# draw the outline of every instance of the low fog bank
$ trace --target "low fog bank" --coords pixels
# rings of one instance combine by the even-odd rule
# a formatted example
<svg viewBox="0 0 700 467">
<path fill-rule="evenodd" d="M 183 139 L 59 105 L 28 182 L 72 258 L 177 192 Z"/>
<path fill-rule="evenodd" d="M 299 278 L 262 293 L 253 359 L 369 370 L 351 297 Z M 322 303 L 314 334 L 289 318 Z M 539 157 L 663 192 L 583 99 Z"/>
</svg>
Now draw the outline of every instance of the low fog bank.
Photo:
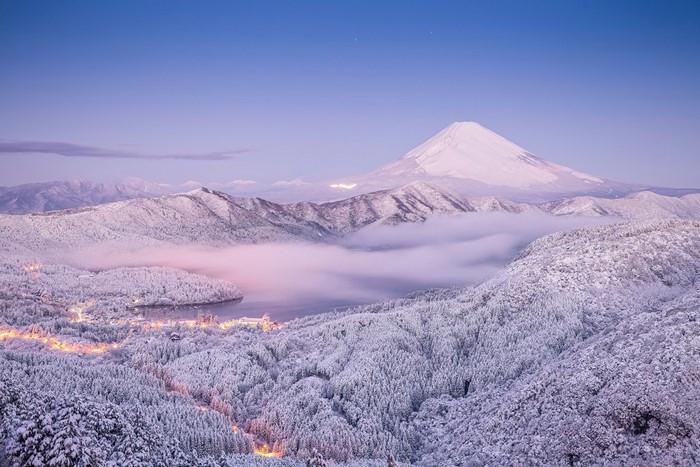
<svg viewBox="0 0 700 467">
<path fill-rule="evenodd" d="M 586 218 L 561 218 L 544 215 L 485 213 L 431 219 L 422 224 L 370 227 L 347 237 L 337 244 L 306 243 L 302 242 L 257 244 L 216 248 L 193 245 L 148 248 L 129 251 L 114 251 L 84 250 L 71 255 L 69 260 L 72 264 L 93 269 L 106 269 L 115 267 L 155 265 L 173 267 L 231 281 L 243 290 L 245 298 L 242 306 L 258 303 L 263 307 L 270 307 L 272 317 L 288 318 L 290 309 L 297 315 L 316 313 L 335 306 L 373 302 L 403 295 L 411 291 L 437 287 L 448 287 L 478 284 L 497 272 L 528 243 L 544 234 L 606 222 L 600 219 Z"/>
<path fill-rule="evenodd" d="M 456 242 L 471 241 L 497 234 L 503 234 L 518 238 L 521 244 L 528 244 L 533 240 L 547 234 L 595 225 L 600 225 L 615 222 L 609 218 L 556 216 L 539 213 L 512 214 L 508 213 L 470 213 L 456 216 L 435 216 L 422 223 L 406 223 L 395 226 L 370 226 L 344 238 L 341 244 L 352 247 L 377 248 L 398 248 L 432 244 L 447 244 Z"/>
</svg>

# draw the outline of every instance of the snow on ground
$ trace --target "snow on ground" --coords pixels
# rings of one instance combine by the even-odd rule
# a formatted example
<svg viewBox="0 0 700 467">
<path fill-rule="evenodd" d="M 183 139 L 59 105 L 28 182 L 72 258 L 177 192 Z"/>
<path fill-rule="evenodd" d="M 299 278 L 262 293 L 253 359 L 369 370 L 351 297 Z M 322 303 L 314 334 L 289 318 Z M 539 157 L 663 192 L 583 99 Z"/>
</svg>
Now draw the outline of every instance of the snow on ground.
<svg viewBox="0 0 700 467">
<path fill-rule="evenodd" d="M 136 307 L 185 305 L 236 300 L 242 297 L 241 291 L 234 285 L 227 282 L 175 269 L 156 267 L 120 268 L 97 272 L 79 269 L 59 264 L 43 264 L 35 260 L 29 260 L 25 257 L 5 257 L 0 266 L 0 302 L 4 305 L 6 318 L 11 311 L 20 317 L 24 314 L 22 310 L 15 310 L 17 303 L 49 304 L 65 310 L 67 315 L 76 320 L 91 318 L 124 317 L 129 315 L 128 311 Z"/>
<path fill-rule="evenodd" d="M 507 193 L 531 193 L 553 192 L 557 193 L 592 192 L 613 188 L 622 188 L 622 185 L 540 159 L 516 144 L 475 122 L 454 122 L 397 160 L 363 175 L 347 177 L 333 183 L 331 187 L 343 187 L 355 193 L 367 192 L 380 187 L 387 188 L 408 182 L 429 182 L 442 187 L 451 186 L 460 188 L 460 192 L 480 193 L 484 195 L 503 195 Z"/>
<path fill-rule="evenodd" d="M 501 274 L 481 286 L 452 297 L 430 297 L 363 308 L 338 316 L 319 316 L 290 323 L 282 333 L 261 341 L 253 348 L 225 347 L 215 358 L 217 367 L 207 381 L 207 372 L 197 371 L 211 354 L 195 353 L 169 364 L 178 377 L 210 387 L 220 380 L 223 399 L 228 400 L 246 417 L 261 421 L 261 433 L 274 439 L 283 439 L 295 452 L 304 454 L 314 447 L 330 457 L 365 456 L 372 452 L 412 453 L 411 460 L 421 463 L 422 429 L 412 421 L 424 402 L 439 397 L 463 398 L 495 391 L 555 360 L 565 351 L 610 330 L 694 286 L 699 262 L 700 231 L 698 223 L 671 223 L 607 227 L 552 236 L 537 242 Z M 552 454 L 540 460 L 545 463 L 562 461 Z M 440 436 L 431 449 L 446 440 Z M 693 322 L 688 330 L 699 331 Z"/>
<path fill-rule="evenodd" d="M 666 196 L 646 191 L 631 194 L 623 198 L 610 199 L 587 196 L 571 198 L 547 203 L 540 206 L 545 211 L 558 216 L 613 216 L 628 219 L 652 219 L 669 218 L 696 219 L 700 218 L 700 194 L 690 194 L 679 197 Z"/>
<path fill-rule="evenodd" d="M 120 343 L 118 348 L 92 357 L 49 351 L 33 343 L 3 341 L 0 353 L 2 427 L 0 434 L 6 457 L 21 464 L 38 451 L 44 461 L 80 453 L 97 465 L 118 464 L 127 451 L 137 465 L 150 465 L 154 459 L 168 465 L 298 465 L 292 460 L 269 464 L 264 458 L 250 455 L 263 444 L 290 459 L 305 459 L 316 453 L 340 461 L 375 458 L 375 462 L 356 465 L 385 465 L 389 453 L 401 461 L 425 466 L 479 464 L 688 464 L 697 463 L 700 370 L 698 366 L 700 291 L 700 223 L 692 221 L 658 221 L 604 226 L 551 235 L 534 242 L 500 274 L 475 288 L 428 292 L 403 299 L 300 319 L 267 333 L 259 329 L 193 327 L 137 328 L 93 322 L 75 323 L 53 315 L 54 304 L 42 304 L 27 316 L 54 335 Z M 5 312 L 0 317 L 7 325 L 26 326 L 30 323 L 8 323 Z M 54 448 L 71 442 L 69 451 Z"/>
</svg>

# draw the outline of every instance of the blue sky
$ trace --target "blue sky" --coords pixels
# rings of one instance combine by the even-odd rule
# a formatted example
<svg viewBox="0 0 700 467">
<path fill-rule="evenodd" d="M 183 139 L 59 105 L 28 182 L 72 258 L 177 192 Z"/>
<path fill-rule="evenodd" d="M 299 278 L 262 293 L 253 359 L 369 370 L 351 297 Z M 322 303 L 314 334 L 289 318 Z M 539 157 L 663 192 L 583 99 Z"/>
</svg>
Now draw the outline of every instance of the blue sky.
<svg viewBox="0 0 700 467">
<path fill-rule="evenodd" d="M 0 185 L 68 178 L 112 180 L 133 176 L 170 183 L 251 179 L 264 182 L 301 177 L 312 182 L 362 172 L 398 157 L 454 120 L 476 120 L 543 158 L 609 178 L 662 185 L 700 187 L 700 2 L 690 1 L 379 2 L 373 1 L 330 2 L 136 1 L 0 1 L 0 139 L 33 142 L 55 141 L 105 149 L 106 153 L 158 155 L 151 159 L 100 157 L 91 158 L 28 154 L 0 154 Z M 230 153 L 232 157 L 197 159 L 199 155 Z"/>
</svg>

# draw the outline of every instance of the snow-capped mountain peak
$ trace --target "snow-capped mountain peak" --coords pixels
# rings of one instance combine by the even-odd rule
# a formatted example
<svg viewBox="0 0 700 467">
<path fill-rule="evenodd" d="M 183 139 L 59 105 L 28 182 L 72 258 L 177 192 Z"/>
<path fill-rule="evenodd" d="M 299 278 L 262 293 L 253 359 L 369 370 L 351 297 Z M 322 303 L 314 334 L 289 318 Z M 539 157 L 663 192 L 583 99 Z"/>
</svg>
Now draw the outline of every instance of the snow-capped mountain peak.
<svg viewBox="0 0 700 467">
<path fill-rule="evenodd" d="M 527 187 L 535 184 L 554 182 L 557 178 L 547 163 L 535 157 L 522 148 L 488 129 L 474 122 L 455 122 L 405 155 L 401 160 L 414 162 L 417 168 L 429 176 L 462 178 L 471 179 L 494 185 L 518 187 Z"/>
<path fill-rule="evenodd" d="M 491 153 L 495 157 L 514 157 L 527 151 L 492 131 L 475 122 L 454 122 L 405 155 L 402 159 L 414 159 L 422 161 L 444 157 L 444 151 L 458 149 L 467 157 L 474 153 L 485 152 Z"/>
<path fill-rule="evenodd" d="M 374 189 L 394 187 L 412 181 L 423 180 L 471 195 L 500 195 L 516 191 L 533 193 L 538 192 L 569 193 L 606 190 L 608 182 L 600 178 L 543 160 L 523 148 L 476 122 L 454 122 L 396 161 L 383 166 L 367 174 L 340 180 L 332 186 L 350 186 L 357 192 Z"/>
</svg>

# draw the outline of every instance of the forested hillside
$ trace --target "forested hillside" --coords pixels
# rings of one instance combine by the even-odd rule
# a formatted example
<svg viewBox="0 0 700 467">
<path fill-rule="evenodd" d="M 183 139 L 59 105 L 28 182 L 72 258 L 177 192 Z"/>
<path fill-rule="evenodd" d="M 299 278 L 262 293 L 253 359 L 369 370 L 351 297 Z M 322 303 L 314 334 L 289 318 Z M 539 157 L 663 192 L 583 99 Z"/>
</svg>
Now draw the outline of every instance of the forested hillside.
<svg viewBox="0 0 700 467">
<path fill-rule="evenodd" d="M 39 340 L 3 339 L 1 360 L 3 443 L 7 462 L 26 463 L 39 451 L 43 461 L 79 456 L 95 460 L 92 465 L 120 464 L 126 451 L 135 465 L 152 465 L 145 459 L 159 459 L 165 465 L 215 464 L 220 465 L 253 465 L 253 457 L 236 457 L 258 451 L 303 460 L 316 455 L 339 461 L 376 460 L 375 465 L 385 465 L 388 454 L 416 465 L 462 465 L 466 462 L 506 465 L 524 462 L 540 465 L 611 463 L 694 463 L 700 446 L 697 421 L 700 414 L 698 351 L 700 296 L 700 222 L 662 221 L 604 226 L 551 235 L 534 242 L 502 272 L 476 288 L 433 292 L 336 313 L 321 314 L 286 323 L 281 329 L 171 325 L 159 328 L 71 321 L 62 307 L 48 302 L 35 307 L 25 322 L 3 320 L 7 328 L 30 330 L 73 342 L 108 342 L 114 346 L 93 354 L 52 349 Z"/>
</svg>

